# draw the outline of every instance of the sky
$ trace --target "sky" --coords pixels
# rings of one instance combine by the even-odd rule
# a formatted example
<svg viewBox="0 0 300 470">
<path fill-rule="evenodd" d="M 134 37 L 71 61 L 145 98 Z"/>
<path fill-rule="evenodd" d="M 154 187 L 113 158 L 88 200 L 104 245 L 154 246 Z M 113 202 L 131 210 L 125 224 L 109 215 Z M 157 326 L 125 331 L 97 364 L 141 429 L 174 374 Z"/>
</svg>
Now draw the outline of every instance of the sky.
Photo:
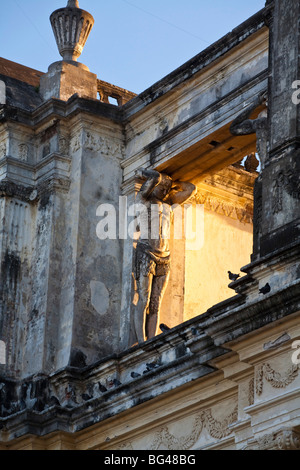
<svg viewBox="0 0 300 470">
<path fill-rule="evenodd" d="M 265 0 L 181 0 L 79 0 L 80 7 L 93 15 L 95 23 L 82 54 L 77 61 L 86 65 L 100 79 L 139 94 L 205 49 L 265 6 Z M 0 0 L 1 13 L 0 18 L 0 56 L 46 73 L 50 64 L 61 59 L 57 48 L 49 19 L 50 15 L 54 10 L 66 6 L 68 0 Z"/>
</svg>

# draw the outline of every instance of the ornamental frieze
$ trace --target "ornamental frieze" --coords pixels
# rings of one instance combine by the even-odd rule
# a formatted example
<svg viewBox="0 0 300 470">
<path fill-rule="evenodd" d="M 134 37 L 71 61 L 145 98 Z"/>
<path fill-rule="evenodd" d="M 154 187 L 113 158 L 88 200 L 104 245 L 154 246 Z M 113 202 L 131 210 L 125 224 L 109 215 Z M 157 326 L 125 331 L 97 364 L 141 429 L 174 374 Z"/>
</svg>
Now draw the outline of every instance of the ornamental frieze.
<svg viewBox="0 0 300 470">
<path fill-rule="evenodd" d="M 228 201 L 215 194 L 204 191 L 198 188 L 197 195 L 191 199 L 191 203 L 192 202 L 203 205 L 206 210 L 211 211 L 216 213 L 233 219 L 238 220 L 242 223 L 247 224 L 253 224 L 253 206 L 250 202 L 243 205 L 240 203 Z"/>
<path fill-rule="evenodd" d="M 168 450 L 189 450 L 195 445 L 204 429 L 207 431 L 211 438 L 215 440 L 221 440 L 232 434 L 230 427 L 230 425 L 237 421 L 238 417 L 238 409 L 237 407 L 226 417 L 220 421 L 214 417 L 211 409 L 204 410 L 198 414 L 195 418 L 189 434 L 183 437 L 177 437 L 172 433 L 170 431 L 167 425 L 161 427 L 155 434 L 149 450 L 158 450 L 162 447 Z M 132 442 L 125 442 L 119 448 L 119 450 L 133 450 L 134 448 Z"/>
<path fill-rule="evenodd" d="M 294 364 L 284 373 L 280 373 L 275 371 L 268 363 L 264 363 L 257 368 L 256 375 L 256 393 L 259 397 L 263 393 L 263 389 L 264 379 L 274 388 L 281 389 L 285 388 L 289 385 L 294 382 L 294 380 L 298 377 L 299 371 L 299 365 Z"/>
</svg>

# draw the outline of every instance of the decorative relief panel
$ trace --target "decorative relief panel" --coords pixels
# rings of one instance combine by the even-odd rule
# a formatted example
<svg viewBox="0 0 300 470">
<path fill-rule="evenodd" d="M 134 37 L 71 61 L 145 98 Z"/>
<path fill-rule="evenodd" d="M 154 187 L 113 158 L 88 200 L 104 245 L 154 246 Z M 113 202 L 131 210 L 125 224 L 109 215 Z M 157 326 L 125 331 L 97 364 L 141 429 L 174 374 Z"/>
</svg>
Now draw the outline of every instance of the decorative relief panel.
<svg viewBox="0 0 300 470">
<path fill-rule="evenodd" d="M 212 442 L 223 439 L 231 435 L 232 432 L 229 426 L 238 420 L 238 407 L 236 406 L 231 413 L 221 420 L 217 420 L 213 415 L 212 409 L 203 410 L 195 417 L 188 434 L 183 437 L 177 437 L 170 431 L 167 425 L 163 426 L 155 433 L 148 450 L 157 450 L 161 449 L 174 450 L 189 450 L 196 444 L 201 434 L 205 429 L 210 437 L 212 438 Z M 131 442 L 123 443 L 119 448 L 119 450 L 133 450 L 135 445 Z"/>
<path fill-rule="evenodd" d="M 277 446 L 279 450 L 299 450 L 300 448 L 300 433 L 292 429 L 285 429 L 275 434 L 275 441 Z"/>
<path fill-rule="evenodd" d="M 68 155 L 69 151 L 69 142 L 67 138 L 63 136 L 62 135 L 59 139 L 58 144 L 58 150 L 60 154 L 64 155 Z"/>
<path fill-rule="evenodd" d="M 124 146 L 120 143 L 104 137 L 95 134 L 87 131 L 84 140 L 84 147 L 85 149 L 101 153 L 103 155 L 114 157 L 122 158 L 125 150 Z"/>
<path fill-rule="evenodd" d="M 297 200 L 300 200 L 300 184 L 299 173 L 297 169 L 293 169 L 292 166 L 288 166 L 285 173 L 285 181 L 284 179 L 285 184 L 284 185 L 285 189 L 289 195 L 293 198 Z"/>
<path fill-rule="evenodd" d="M 24 143 L 20 143 L 18 147 L 18 158 L 23 161 L 27 162 L 28 161 L 29 149 L 28 145 Z"/>
<path fill-rule="evenodd" d="M 278 174 L 272 190 L 273 196 L 273 214 L 280 213 L 283 209 L 283 191 L 286 191 L 293 199 L 300 200 L 300 183 L 298 171 L 289 166 Z"/>
<path fill-rule="evenodd" d="M 284 373 L 280 373 L 275 371 L 268 363 L 265 363 L 257 368 L 255 380 L 256 382 L 256 393 L 259 397 L 263 393 L 263 389 L 264 381 L 265 380 L 274 388 L 281 389 L 285 388 L 289 385 L 298 377 L 300 365 L 293 365 Z"/>
<path fill-rule="evenodd" d="M 71 147 L 72 153 L 76 153 L 77 151 L 81 149 L 82 145 L 81 144 L 81 135 L 77 135 L 72 139 L 71 143 Z"/>
</svg>

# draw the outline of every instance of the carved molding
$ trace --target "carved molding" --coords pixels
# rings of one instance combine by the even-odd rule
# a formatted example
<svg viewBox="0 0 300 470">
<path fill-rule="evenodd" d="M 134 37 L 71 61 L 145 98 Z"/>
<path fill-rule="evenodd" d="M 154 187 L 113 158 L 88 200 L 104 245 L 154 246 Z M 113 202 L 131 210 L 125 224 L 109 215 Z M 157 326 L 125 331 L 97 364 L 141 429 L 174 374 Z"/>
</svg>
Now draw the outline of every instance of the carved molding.
<svg viewBox="0 0 300 470">
<path fill-rule="evenodd" d="M 249 406 L 253 405 L 254 404 L 255 386 L 255 380 L 253 376 L 249 382 L 248 400 Z"/>
<path fill-rule="evenodd" d="M 253 224 L 253 207 L 252 203 L 246 203 L 243 205 L 239 203 L 234 203 L 226 200 L 215 194 L 198 189 L 197 194 L 190 200 L 194 203 L 204 205 L 205 210 L 216 212 L 217 214 L 226 216 L 239 221 L 246 224 Z"/>
<path fill-rule="evenodd" d="M 218 421 L 213 417 L 211 409 L 205 410 L 196 416 L 191 432 L 188 436 L 178 438 L 169 432 L 169 430 L 167 426 L 162 427 L 156 434 L 152 443 L 151 450 L 158 450 L 162 444 L 167 447 L 168 450 L 188 450 L 195 444 L 204 428 L 208 431 L 209 435 L 214 439 L 219 440 L 229 436 L 232 432 L 228 426 L 237 421 L 238 415 L 238 408 L 236 407 L 232 413 L 222 421 Z"/>
<path fill-rule="evenodd" d="M 299 365 L 294 365 L 289 368 L 284 374 L 279 374 L 281 373 L 275 371 L 269 364 L 265 363 L 258 367 L 256 374 L 256 394 L 261 395 L 263 391 L 263 382 L 264 378 L 268 383 L 270 383 L 273 388 L 285 388 L 293 382 L 297 378 L 299 370 Z"/>
<path fill-rule="evenodd" d="M 86 132 L 84 140 L 84 148 L 88 150 L 95 151 L 107 156 L 116 157 L 122 157 L 124 152 L 124 147 L 121 143 L 111 140 L 90 132 Z"/>
<path fill-rule="evenodd" d="M 71 146 L 73 154 L 82 148 L 86 150 L 95 151 L 107 156 L 120 158 L 123 159 L 125 148 L 123 144 L 119 142 L 103 137 L 89 131 L 87 131 L 84 136 L 82 145 L 82 139 L 80 135 L 75 136 L 72 141 Z"/>
<path fill-rule="evenodd" d="M 70 179 L 60 177 L 55 175 L 47 180 L 37 185 L 35 188 L 31 187 L 26 187 L 20 184 L 16 184 L 12 182 L 8 181 L 0 181 L 0 198 L 7 197 L 12 198 L 16 198 L 22 201 L 30 203 L 35 203 L 40 200 L 41 197 L 46 194 L 51 194 L 56 191 L 68 192 L 70 187 Z"/>
<path fill-rule="evenodd" d="M 0 198 L 5 197 L 16 198 L 23 201 L 28 202 L 30 202 L 30 198 L 34 188 L 26 187 L 22 185 L 7 181 L 1 181 L 0 184 Z"/>
<path fill-rule="evenodd" d="M 63 177 L 58 176 L 60 175 L 50 175 L 52 176 L 37 186 L 37 191 L 39 195 L 46 194 L 51 194 L 56 191 L 64 192 L 68 192 L 70 188 L 71 180 L 70 182 L 69 178 Z"/>
<path fill-rule="evenodd" d="M 283 429 L 263 436 L 255 440 L 247 445 L 244 450 L 300 450 L 300 432 L 295 429 L 291 428 L 283 428 Z"/>
<path fill-rule="evenodd" d="M 205 428 L 213 439 L 220 440 L 229 436 L 233 432 L 229 428 L 230 425 L 237 421 L 238 417 L 238 406 L 224 420 L 220 421 L 217 420 L 213 417 L 211 409 L 205 410 L 201 412 L 195 417 L 191 431 L 188 436 L 178 438 L 170 432 L 167 425 L 162 427 L 155 433 L 152 444 L 148 450 L 159 450 L 161 444 L 169 450 L 189 450 L 197 441 L 201 433 Z M 133 443 L 129 441 L 124 443 L 118 447 L 118 450 L 134 450 Z"/>
<path fill-rule="evenodd" d="M 28 145 L 24 143 L 20 143 L 18 147 L 18 155 L 19 159 L 26 162 L 28 161 L 29 149 Z"/>
</svg>

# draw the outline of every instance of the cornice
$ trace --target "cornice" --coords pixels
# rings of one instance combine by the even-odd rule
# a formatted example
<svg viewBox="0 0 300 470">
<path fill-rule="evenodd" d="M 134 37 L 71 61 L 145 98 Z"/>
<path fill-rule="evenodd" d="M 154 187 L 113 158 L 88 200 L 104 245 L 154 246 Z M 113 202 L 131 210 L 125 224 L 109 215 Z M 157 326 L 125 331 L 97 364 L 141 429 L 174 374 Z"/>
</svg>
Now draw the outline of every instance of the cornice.
<svg viewBox="0 0 300 470">
<path fill-rule="evenodd" d="M 26 111 L 21 108 L 14 107 L 9 105 L 2 105 L 0 108 L 0 124 L 4 122 L 11 121 L 18 122 L 27 126 L 34 127 L 41 125 L 44 122 L 55 117 L 58 118 L 70 118 L 80 113 L 85 113 L 94 116 L 104 117 L 112 121 L 119 123 L 122 121 L 122 112 L 119 107 L 104 103 L 99 100 L 94 100 L 80 97 L 75 94 L 67 102 L 54 98 L 51 99 L 45 102 L 33 111 Z"/>
<path fill-rule="evenodd" d="M 300 309 L 300 283 L 298 279 L 297 281 L 285 286 L 280 290 L 274 292 L 274 294 L 262 299 L 258 297 L 248 303 L 243 295 L 239 295 L 221 303 L 211 308 L 202 315 L 202 320 L 206 322 L 206 333 L 213 338 L 215 345 L 223 345 L 242 336 L 257 330 L 278 320 L 288 316 Z"/>
<path fill-rule="evenodd" d="M 177 69 L 149 88 L 128 103 L 124 105 L 124 110 L 128 117 L 133 113 L 138 111 L 148 104 L 153 102 L 165 94 L 186 81 L 215 61 L 218 60 L 234 48 L 266 26 L 264 17 L 265 9 L 262 9 L 257 13 L 216 42 Z"/>
<path fill-rule="evenodd" d="M 71 182 L 69 176 L 69 169 L 71 161 L 69 157 L 64 156 L 54 153 L 49 156 L 35 165 L 10 157 L 1 158 L 0 166 L 7 166 L 6 176 L 0 183 L 0 197 L 7 197 L 16 198 L 31 203 L 35 203 L 40 200 L 41 196 L 46 193 L 50 193 L 57 191 L 68 192 Z M 10 174 L 10 168 L 19 169 L 28 173 L 26 180 L 26 184 L 21 184 L 15 181 L 16 173 L 13 178 Z M 57 165 L 53 166 L 53 162 L 63 162 L 66 166 L 64 170 Z"/>
<path fill-rule="evenodd" d="M 207 313 L 194 318 L 142 344 L 83 369 L 70 368 L 60 371 L 48 378 L 49 397 L 56 393 L 56 405 L 40 402 L 42 413 L 33 410 L 19 416 L 8 416 L 0 420 L 13 435 L 22 436 L 31 425 L 36 432 L 45 434 L 53 431 L 54 424 L 60 429 L 72 432 L 83 430 L 93 424 L 99 423 L 108 418 L 129 410 L 152 399 L 158 399 L 178 386 L 178 377 L 181 377 L 179 386 L 183 387 L 197 380 L 205 380 L 221 372 L 216 369 L 217 359 L 233 353 L 226 346 L 226 342 L 242 338 L 279 319 L 282 321 L 300 308 L 299 284 L 287 287 L 269 298 L 260 300 L 251 304 L 237 296 L 210 309 Z M 267 407 L 267 403 L 261 403 L 245 409 L 248 414 L 254 413 L 259 406 Z M 107 388 L 101 393 L 97 387 L 99 383 Z M 139 376 L 135 378 L 130 377 L 132 371 L 139 372 Z M 91 396 L 83 390 L 94 390 Z M 64 391 L 68 384 L 68 399 Z M 25 383 L 31 382 L 29 377 Z"/>
</svg>

